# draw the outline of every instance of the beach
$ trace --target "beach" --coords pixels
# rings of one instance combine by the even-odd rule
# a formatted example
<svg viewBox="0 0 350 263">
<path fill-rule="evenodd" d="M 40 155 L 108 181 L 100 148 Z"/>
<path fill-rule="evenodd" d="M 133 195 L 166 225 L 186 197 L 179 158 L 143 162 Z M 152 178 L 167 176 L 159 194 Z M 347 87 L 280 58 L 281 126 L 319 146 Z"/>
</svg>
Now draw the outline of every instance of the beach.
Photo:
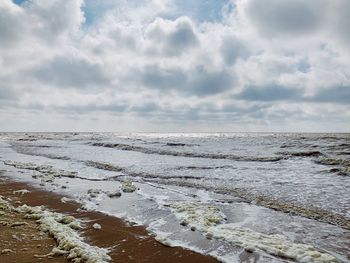
<svg viewBox="0 0 350 263">
<path fill-rule="evenodd" d="M 94 246 L 105 248 L 109 248 L 112 262 L 209 262 L 218 262 L 214 259 L 182 248 L 172 248 L 164 246 L 155 240 L 152 236 L 148 234 L 144 227 L 127 224 L 120 219 L 97 212 L 76 212 L 80 205 L 72 201 L 64 203 L 60 202 L 63 196 L 50 192 L 39 190 L 25 183 L 14 182 L 2 177 L 0 182 L 0 195 L 6 198 L 10 198 L 12 203 L 19 205 L 39 206 L 44 205 L 47 209 L 67 215 L 73 216 L 84 221 L 84 228 L 80 231 L 86 242 Z M 0 262 L 47 262 L 48 258 L 52 262 L 69 262 L 62 256 L 47 256 L 56 245 L 54 238 L 38 230 L 34 220 L 23 219 L 19 214 L 15 213 L 9 214 L 1 214 L 1 220 L 8 219 L 9 222 L 25 222 L 25 224 L 15 227 L 1 225 L 0 250 L 4 251 L 0 256 Z M 94 229 L 93 226 L 96 222 L 101 225 L 101 229 Z M 22 193 L 15 193 L 24 189 L 30 192 Z M 8 249 L 12 250 L 7 252 Z"/>
</svg>

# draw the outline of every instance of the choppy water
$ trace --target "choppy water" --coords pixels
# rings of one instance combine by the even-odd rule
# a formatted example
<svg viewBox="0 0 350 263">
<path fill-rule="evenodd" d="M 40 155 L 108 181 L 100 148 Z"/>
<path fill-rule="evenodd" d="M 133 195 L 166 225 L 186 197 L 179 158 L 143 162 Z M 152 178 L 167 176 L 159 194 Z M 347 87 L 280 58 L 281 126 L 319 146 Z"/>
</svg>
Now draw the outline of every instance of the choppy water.
<svg viewBox="0 0 350 263">
<path fill-rule="evenodd" d="M 241 228 L 247 228 L 263 234 L 281 234 L 292 242 L 312 245 L 319 251 L 333 255 L 341 262 L 350 262 L 350 134 L 255 134 L 251 133 L 215 134 L 122 134 L 100 133 L 45 133 L 41 134 L 3 133 L 0 138 L 0 169 L 7 170 L 11 176 L 27 181 L 45 188 L 67 194 L 82 202 L 87 207 L 114 214 L 144 225 L 157 234 L 163 242 L 185 246 L 201 252 L 214 255 L 220 259 L 230 262 L 287 262 L 291 259 L 284 259 L 259 248 L 253 253 L 246 253 L 241 245 L 234 244 L 227 239 L 206 239 L 204 231 L 191 231 L 188 227 L 180 225 L 181 217 L 170 205 L 181 201 L 195 202 L 196 204 L 216 207 L 226 216 L 225 223 Z M 120 182 L 127 179 L 133 181 L 138 189 L 135 193 L 123 194 L 121 198 L 112 199 L 102 193 L 93 198 L 87 194 L 88 189 L 115 190 L 120 186 Z M 50 165 L 50 169 L 64 175 L 45 182 L 35 175 L 42 173 L 38 165 Z M 67 172 L 76 172 L 73 179 Z"/>
</svg>

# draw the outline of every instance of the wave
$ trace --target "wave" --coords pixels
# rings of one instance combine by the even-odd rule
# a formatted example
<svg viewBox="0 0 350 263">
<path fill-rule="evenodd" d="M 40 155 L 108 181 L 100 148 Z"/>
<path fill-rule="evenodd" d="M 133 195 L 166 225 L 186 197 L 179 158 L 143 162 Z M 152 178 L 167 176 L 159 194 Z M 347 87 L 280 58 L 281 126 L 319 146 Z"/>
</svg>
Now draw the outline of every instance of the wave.
<svg viewBox="0 0 350 263">
<path fill-rule="evenodd" d="M 71 158 L 67 156 L 51 154 L 52 153 L 46 153 L 36 152 L 31 149 L 32 148 L 60 148 L 62 147 L 50 146 L 24 146 L 12 145 L 14 150 L 19 153 L 34 156 L 40 156 L 55 160 L 71 160 Z"/>
<path fill-rule="evenodd" d="M 126 168 L 124 168 L 107 163 L 91 161 L 86 161 L 85 164 L 86 166 L 97 168 L 97 169 L 111 171 L 120 172 L 126 175 L 127 176 L 133 177 L 150 178 L 155 178 L 174 179 L 201 179 L 200 177 L 187 175 L 177 176 L 165 176 L 143 172 L 138 172 L 132 171 Z"/>
<path fill-rule="evenodd" d="M 92 161 L 86 161 L 85 164 L 86 165 L 90 167 L 92 167 L 103 170 L 118 172 L 125 172 L 125 169 L 121 167 L 112 165 L 111 164 L 98 162 Z"/>
<path fill-rule="evenodd" d="M 204 190 L 236 197 L 240 199 L 240 201 L 247 202 L 252 204 L 261 206 L 292 215 L 296 215 L 342 227 L 342 228 L 350 230 L 350 219 L 346 216 L 329 211 L 318 207 L 310 206 L 305 206 L 301 204 L 293 203 L 281 200 L 265 195 L 254 193 L 247 189 L 243 188 L 218 187 L 205 185 L 197 182 L 201 177 L 189 176 L 163 176 L 149 173 L 128 171 L 127 169 L 114 166 L 109 164 L 90 161 L 85 163 L 98 169 L 111 170 L 115 170 L 122 171 L 126 176 L 139 177 L 146 183 L 147 182 L 169 185 L 174 185 L 178 186 Z M 213 181 L 216 178 L 212 178 Z"/>
<path fill-rule="evenodd" d="M 278 154 L 283 155 L 295 157 L 317 157 L 324 156 L 324 154 L 322 152 L 318 151 L 309 151 L 295 152 L 291 152 L 285 151 L 287 152 L 278 152 Z"/>
<path fill-rule="evenodd" d="M 87 177 L 79 176 L 78 172 L 74 171 L 59 170 L 55 169 L 50 165 L 40 165 L 32 163 L 12 161 L 8 160 L 1 161 L 6 165 L 14 167 L 17 169 L 26 170 L 30 170 L 35 171 L 40 173 L 40 175 L 32 174 L 32 178 L 36 179 L 40 179 L 43 184 L 48 183 L 53 184 L 56 178 L 62 178 L 62 177 L 79 179 L 89 181 L 109 181 L 118 180 L 122 175 L 117 175 L 112 177 L 96 178 L 91 178 Z"/>
<path fill-rule="evenodd" d="M 333 166 L 338 166 L 335 168 L 333 168 L 329 170 L 330 173 L 334 173 L 339 175 L 342 176 L 350 176 L 350 161 L 349 159 L 333 158 L 323 158 L 315 160 L 315 162 L 322 165 Z"/>
<path fill-rule="evenodd" d="M 183 157 L 196 158 L 219 159 L 233 160 L 237 161 L 260 162 L 276 162 L 285 159 L 284 157 L 280 156 L 263 157 L 245 156 L 240 156 L 229 154 L 220 154 L 206 153 L 184 152 L 180 152 L 168 150 L 149 148 L 127 144 L 94 142 L 96 143 L 91 143 L 92 146 L 112 148 L 120 150 L 138 152 L 148 154 L 167 155 L 172 156 Z"/>
<path fill-rule="evenodd" d="M 193 144 L 179 143 L 169 142 L 165 144 L 166 146 L 175 147 L 183 147 L 188 146 L 186 147 L 200 146 L 197 144 Z"/>
<path fill-rule="evenodd" d="M 224 194 L 229 195 L 240 198 L 242 201 L 271 209 L 282 212 L 287 214 L 300 216 L 322 222 L 338 226 L 344 229 L 350 230 L 350 219 L 344 215 L 333 212 L 317 207 L 311 205 L 307 206 L 301 204 L 289 202 L 277 199 L 266 195 L 258 194 L 254 193 L 248 189 L 242 188 L 219 187 L 204 185 L 202 184 L 200 185 L 196 182 L 173 180 L 160 180 L 163 178 L 158 178 L 157 183 L 169 185 L 174 185 L 178 186 L 187 187 L 209 191 L 220 194 Z"/>
<path fill-rule="evenodd" d="M 229 165 L 223 165 L 221 166 L 179 166 L 174 169 L 177 170 L 207 170 L 224 169 L 233 169 L 236 167 Z"/>
<path fill-rule="evenodd" d="M 323 158 L 315 160 L 316 163 L 325 165 L 329 165 L 334 166 L 332 165 L 350 166 L 350 160 L 346 159 L 336 158 Z"/>
<path fill-rule="evenodd" d="M 120 178 L 125 176 L 136 177 L 140 177 L 142 181 L 168 185 L 173 185 L 198 189 L 214 192 L 220 194 L 224 194 L 237 197 L 242 201 L 279 211 L 292 215 L 296 215 L 315 220 L 339 226 L 350 231 L 350 220 L 347 216 L 332 212 L 318 207 L 301 205 L 296 203 L 280 200 L 266 195 L 258 194 L 244 188 L 238 188 L 214 186 L 209 186 L 202 183 L 197 183 L 203 178 L 194 176 L 162 176 L 157 174 L 153 174 L 141 172 L 134 172 L 124 168 L 105 163 L 90 161 L 85 162 L 86 165 L 100 169 L 112 171 L 117 171 L 121 173 L 112 177 L 96 178 L 92 178 L 80 177 L 76 171 L 55 170 L 51 165 L 39 165 L 32 163 L 24 163 L 6 160 L 2 162 L 6 165 L 12 166 L 18 169 L 23 169 L 36 171 L 41 173 L 41 176 L 37 177 L 34 175 L 31 177 L 39 179 L 44 183 L 53 183 L 55 178 L 66 177 L 92 181 L 111 181 L 120 180 Z"/>
</svg>

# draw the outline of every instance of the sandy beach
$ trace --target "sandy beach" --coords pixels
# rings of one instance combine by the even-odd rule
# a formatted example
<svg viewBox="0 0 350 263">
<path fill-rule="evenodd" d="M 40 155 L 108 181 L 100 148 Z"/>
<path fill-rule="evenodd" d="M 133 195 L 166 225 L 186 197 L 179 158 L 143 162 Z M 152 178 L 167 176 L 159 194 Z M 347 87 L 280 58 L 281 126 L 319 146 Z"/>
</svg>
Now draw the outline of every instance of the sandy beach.
<svg viewBox="0 0 350 263">
<path fill-rule="evenodd" d="M 63 196 L 46 191 L 39 190 L 27 184 L 18 182 L 11 181 L 7 178 L 1 177 L 0 186 L 0 195 L 2 196 L 15 206 L 26 204 L 30 206 L 38 206 L 43 205 L 49 210 L 73 216 L 84 221 L 84 227 L 80 232 L 86 242 L 92 245 L 104 248 L 110 248 L 109 256 L 112 258 L 112 262 L 218 262 L 214 259 L 179 247 L 171 248 L 163 245 L 158 242 L 151 236 L 147 232 L 143 227 L 130 225 L 115 217 L 105 215 L 98 212 L 92 212 L 76 211 L 81 206 L 74 202 L 69 202 L 63 203 L 61 200 Z M 0 262 L 12 263 L 19 262 L 69 262 L 63 256 L 53 257 L 47 256 L 56 244 L 55 240 L 48 235 L 38 230 L 35 220 L 27 219 L 15 212 L 11 213 L 3 212 L 0 216 L 2 224 L 0 224 L 1 233 L 0 240 Z M 94 229 L 93 226 L 96 222 L 100 225 L 102 229 Z M 17 192 L 16 191 L 24 189 L 30 192 Z M 17 221 L 18 226 L 10 226 Z"/>
</svg>

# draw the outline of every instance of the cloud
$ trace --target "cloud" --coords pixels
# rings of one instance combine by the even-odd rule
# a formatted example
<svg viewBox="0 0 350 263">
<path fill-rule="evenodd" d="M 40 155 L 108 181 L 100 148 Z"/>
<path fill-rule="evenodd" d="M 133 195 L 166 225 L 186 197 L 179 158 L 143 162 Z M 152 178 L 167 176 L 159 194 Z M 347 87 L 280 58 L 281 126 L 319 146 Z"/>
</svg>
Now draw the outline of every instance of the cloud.
<svg viewBox="0 0 350 263">
<path fill-rule="evenodd" d="M 142 72 L 135 73 L 140 76 L 139 85 L 144 85 L 148 87 L 156 89 L 163 92 L 167 92 L 171 91 L 198 96 L 198 97 L 214 95 L 227 91 L 234 88 L 234 78 L 230 72 L 224 71 L 209 71 L 202 66 L 197 66 L 196 68 L 186 71 L 180 68 L 174 68 L 164 69 L 154 65 L 145 67 Z"/>
<path fill-rule="evenodd" d="M 334 87 L 320 90 L 313 96 L 307 99 L 311 100 L 309 101 L 320 102 L 325 102 L 350 105 L 349 104 L 350 100 L 350 86 L 337 86 L 339 87 Z"/>
<path fill-rule="evenodd" d="M 163 69 L 156 65 L 153 65 L 144 67 L 142 72 L 135 73 L 140 76 L 139 83 L 140 85 L 144 85 L 153 88 L 161 90 L 182 89 L 186 85 L 187 81 L 187 75 L 180 69 Z M 131 75 L 130 78 L 134 78 Z"/>
<path fill-rule="evenodd" d="M 243 91 L 237 96 L 238 99 L 256 101 L 271 101 L 292 100 L 296 100 L 301 99 L 300 93 L 297 89 L 287 88 L 280 86 L 276 85 L 272 85 L 270 86 L 265 86 L 261 87 L 255 86 L 251 86 L 245 87 Z"/>
<path fill-rule="evenodd" d="M 80 26 L 85 20 L 84 15 L 81 9 L 84 0 L 77 0 L 73 1 L 67 0 L 53 0 L 51 1 L 39 0 L 24 3 L 24 9 L 25 7 L 32 17 L 33 15 L 36 29 L 43 39 L 44 38 L 50 41 L 56 40 L 58 37 L 65 36 L 78 30 Z"/>
<path fill-rule="evenodd" d="M 259 0 L 261 1 L 250 0 L 247 6 L 246 12 L 248 17 L 260 32 L 264 35 L 302 35 L 313 32 L 321 26 L 323 14 L 324 1 L 321 0 L 316 2 L 312 1 L 296 0 L 286 0 L 282 1 L 276 0 Z"/>
<path fill-rule="evenodd" d="M 189 84 L 187 91 L 192 91 L 190 92 L 196 94 L 199 96 L 203 96 L 212 95 L 224 92 L 234 88 L 234 78 L 230 72 L 226 71 L 216 71 L 212 72 L 208 71 L 203 67 L 199 66 L 193 73 L 193 77 Z"/>
<path fill-rule="evenodd" d="M 67 57 L 57 57 L 53 59 L 53 60 L 42 65 L 34 71 L 35 78 L 42 82 L 62 88 L 69 87 L 73 88 L 84 89 L 98 85 L 101 90 L 104 86 L 110 84 L 108 78 L 100 65 L 95 63 L 90 62 L 81 58 Z"/>
<path fill-rule="evenodd" d="M 26 29 L 26 25 L 24 20 L 25 18 L 25 14 L 19 6 L 13 4 L 11 0 L 5 0 L 0 2 L 0 8 L 1 12 L 0 19 L 0 33 L 1 39 L 0 44 L 0 48 L 13 47 L 17 44 L 17 42 L 23 37 L 22 33 L 23 34 Z M 16 30 L 13 29 L 16 28 Z"/>
<path fill-rule="evenodd" d="M 350 40 L 350 22 L 348 18 L 349 18 L 350 14 L 350 2 L 348 1 L 343 1 L 337 0 L 336 2 L 335 0 L 333 6 L 331 6 L 333 13 L 334 24 L 334 28 L 331 29 L 336 32 L 336 36 L 341 40 L 343 45 L 345 45 L 345 47 L 349 48 Z"/>
<path fill-rule="evenodd" d="M 234 0 L 207 1 L 153 0 L 147 1 L 107 0 L 102 3 L 89 0 L 38 0 L 24 1 L 19 5 L 9 0 L 2 0 L 0 4 L 0 125 L 17 115 L 22 124 L 12 122 L 13 127 L 25 129 L 30 121 L 36 118 L 32 113 L 42 114 L 41 125 L 55 117 L 63 127 L 66 120 L 68 130 L 73 120 L 79 127 L 79 116 L 90 116 L 93 120 L 112 129 L 111 119 L 122 122 L 125 127 L 136 129 L 140 125 L 154 129 L 170 129 L 178 130 L 186 126 L 195 129 L 219 127 L 224 130 L 235 129 L 286 129 L 312 127 L 322 130 L 321 123 L 332 122 L 338 131 L 347 131 L 350 127 L 347 121 L 350 117 L 349 101 L 350 73 L 350 48 L 349 0 L 321 0 L 317 1 L 289 0 Z"/>
<path fill-rule="evenodd" d="M 249 53 L 247 49 L 241 41 L 237 38 L 233 36 L 227 36 L 223 39 L 222 44 L 220 49 L 223 59 L 227 65 L 231 65 L 235 63 L 238 58 L 243 58 L 247 57 Z"/>
<path fill-rule="evenodd" d="M 65 105 L 55 106 L 52 108 L 56 111 L 66 113 L 72 113 L 72 112 L 80 114 L 90 114 L 93 112 L 102 112 L 119 113 L 123 112 L 128 109 L 128 105 L 119 103 L 102 104 L 96 103 L 87 103 L 89 104 L 81 105 Z"/>
<path fill-rule="evenodd" d="M 12 88 L 7 85 L 2 84 L 0 87 L 0 99 L 1 103 L 12 102 L 18 99 L 18 95 L 17 94 Z"/>
<path fill-rule="evenodd" d="M 194 31 L 193 25 L 190 19 L 184 17 L 180 17 L 174 21 L 166 20 L 159 18 L 149 25 L 146 31 L 146 35 L 152 42 L 150 50 L 151 54 L 157 51 L 164 55 L 169 56 L 178 56 L 185 52 L 190 50 L 198 45 L 199 43 L 198 39 Z"/>
</svg>

